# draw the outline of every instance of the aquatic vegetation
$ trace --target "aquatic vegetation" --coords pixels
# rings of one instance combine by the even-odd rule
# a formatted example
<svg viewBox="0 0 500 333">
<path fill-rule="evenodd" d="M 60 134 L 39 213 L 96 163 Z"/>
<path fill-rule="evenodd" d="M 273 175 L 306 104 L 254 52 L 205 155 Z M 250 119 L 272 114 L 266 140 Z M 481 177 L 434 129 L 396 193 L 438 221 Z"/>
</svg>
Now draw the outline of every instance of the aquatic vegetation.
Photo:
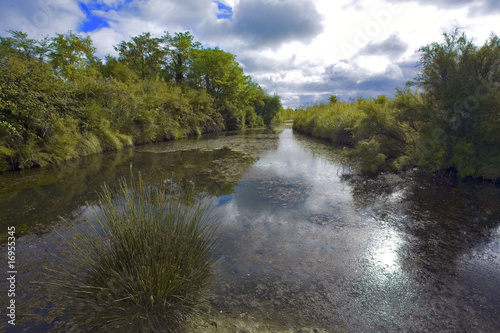
<svg viewBox="0 0 500 333">
<path fill-rule="evenodd" d="M 148 186 L 140 179 L 136 182 L 122 181 L 119 189 L 115 192 L 104 186 L 95 215 L 97 222 L 71 227 L 71 234 L 77 233 L 78 237 L 72 239 L 66 237 L 73 253 L 66 259 L 61 259 L 62 267 L 50 271 L 51 282 L 43 283 L 50 293 L 62 294 L 64 304 L 58 304 L 63 310 L 61 317 L 82 331 L 99 332 L 178 332 L 206 307 L 216 273 L 214 269 L 215 261 L 213 253 L 217 245 L 216 229 L 217 221 L 209 206 L 197 203 L 189 193 L 179 189 Z"/>
</svg>

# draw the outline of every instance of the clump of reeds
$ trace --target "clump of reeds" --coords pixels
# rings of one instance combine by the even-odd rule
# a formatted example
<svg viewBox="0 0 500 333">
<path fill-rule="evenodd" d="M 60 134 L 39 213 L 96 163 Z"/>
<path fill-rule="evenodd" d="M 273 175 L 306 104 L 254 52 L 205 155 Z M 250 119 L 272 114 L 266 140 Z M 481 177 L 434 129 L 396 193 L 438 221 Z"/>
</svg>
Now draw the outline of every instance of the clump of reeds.
<svg viewBox="0 0 500 333">
<path fill-rule="evenodd" d="M 54 272 L 55 278 L 47 287 L 63 292 L 70 301 L 64 312 L 79 330 L 94 332 L 177 332 L 206 306 L 215 277 L 213 253 L 217 244 L 216 229 L 216 219 L 207 205 L 196 203 L 190 195 L 178 189 L 146 186 L 139 177 L 139 181 L 131 184 L 123 180 L 116 192 L 105 186 L 100 196 L 98 208 L 93 210 L 97 221 L 77 228 L 79 236 L 69 242 L 75 253 L 71 258 L 63 260 L 65 268 Z"/>
</svg>

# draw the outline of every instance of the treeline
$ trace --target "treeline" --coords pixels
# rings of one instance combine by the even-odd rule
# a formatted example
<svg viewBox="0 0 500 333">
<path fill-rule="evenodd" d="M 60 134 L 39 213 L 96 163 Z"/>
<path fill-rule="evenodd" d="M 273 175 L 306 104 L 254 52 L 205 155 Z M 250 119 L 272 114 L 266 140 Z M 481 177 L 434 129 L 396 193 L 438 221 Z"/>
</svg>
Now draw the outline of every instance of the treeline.
<svg viewBox="0 0 500 333">
<path fill-rule="evenodd" d="M 234 55 L 217 48 L 205 48 L 188 32 L 156 37 L 146 32 L 114 47 L 119 57 L 106 56 L 105 62 L 95 56 L 96 50 L 89 36 L 83 37 L 70 32 L 38 40 L 30 39 L 24 32 L 10 31 L 10 37 L 0 37 L 0 171 L 21 169 L 61 162 L 76 157 L 137 144 L 181 138 L 204 133 L 258 126 L 271 123 L 282 108 L 278 95 L 271 96 L 244 74 Z"/>
<path fill-rule="evenodd" d="M 346 155 L 356 159 L 362 172 L 376 173 L 386 170 L 400 170 L 412 167 L 417 167 L 435 172 L 455 172 L 461 177 L 472 177 L 496 180 L 500 179 L 500 40 L 495 34 L 481 47 L 474 45 L 465 35 L 456 33 L 444 35 L 444 42 L 431 44 L 421 48 L 421 58 L 416 78 L 403 89 L 398 89 L 394 98 L 389 99 L 384 96 L 369 100 L 361 99 L 351 103 L 339 102 L 333 95 L 329 104 L 314 106 L 297 112 L 294 123 L 294 129 L 318 137 L 325 138 L 345 147 Z M 416 86 L 423 92 L 412 90 L 410 86 Z"/>
</svg>

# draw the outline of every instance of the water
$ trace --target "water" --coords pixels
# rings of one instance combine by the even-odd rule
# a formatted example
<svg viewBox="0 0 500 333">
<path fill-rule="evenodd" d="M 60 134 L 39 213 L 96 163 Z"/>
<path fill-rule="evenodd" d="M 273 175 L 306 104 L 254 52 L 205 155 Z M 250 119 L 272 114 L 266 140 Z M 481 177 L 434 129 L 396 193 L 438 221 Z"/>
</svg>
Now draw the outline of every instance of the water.
<svg viewBox="0 0 500 333">
<path fill-rule="evenodd" d="M 259 130 L 208 137 L 203 140 L 190 140 L 137 147 L 117 153 L 108 153 L 79 160 L 57 167 L 0 175 L 0 220 L 2 231 L 12 224 L 26 234 L 18 239 L 20 270 L 20 301 L 38 292 L 29 288 L 29 282 L 37 278 L 38 267 L 51 259 L 47 254 L 56 251 L 62 243 L 52 228 L 60 228 L 59 215 L 69 219 L 81 219 L 90 216 L 86 204 L 95 202 L 99 188 L 105 182 L 113 186 L 123 176 L 139 170 L 146 182 L 157 183 L 173 178 L 185 185 L 194 186 L 201 197 L 211 198 L 217 202 L 217 209 L 223 218 L 219 231 L 222 243 L 218 253 L 220 274 L 216 295 L 212 302 L 217 311 L 261 321 L 274 321 L 286 326 L 312 326 L 331 331 L 500 331 L 500 189 L 491 184 L 459 183 L 444 179 L 430 179 L 416 173 L 365 178 L 353 175 L 349 165 L 335 149 L 325 143 L 294 134 L 290 128 L 275 131 Z M 32 313 L 34 305 L 25 305 L 21 310 Z M 42 332 L 44 325 L 34 325 Z"/>
</svg>

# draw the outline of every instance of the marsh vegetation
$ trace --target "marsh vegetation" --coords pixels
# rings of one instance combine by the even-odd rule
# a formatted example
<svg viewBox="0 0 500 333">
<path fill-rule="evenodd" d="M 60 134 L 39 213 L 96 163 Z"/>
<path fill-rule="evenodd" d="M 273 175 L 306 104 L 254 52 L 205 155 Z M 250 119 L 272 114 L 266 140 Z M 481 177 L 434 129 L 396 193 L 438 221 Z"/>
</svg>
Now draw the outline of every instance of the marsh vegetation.
<svg viewBox="0 0 500 333">
<path fill-rule="evenodd" d="M 279 96 L 270 95 L 243 72 L 234 55 L 217 48 L 202 48 L 189 32 L 154 37 L 149 33 L 144 33 L 114 47 L 119 54 L 117 58 L 108 56 L 104 62 L 95 56 L 96 51 L 90 38 L 69 33 L 39 40 L 30 39 L 24 32 L 11 31 L 11 37 L 0 37 L 0 171 L 23 169 L 57 163 L 77 157 L 138 144 L 183 138 L 206 133 L 260 126 L 271 123 L 282 108 Z"/>
<path fill-rule="evenodd" d="M 65 324 L 63 328 L 88 332 L 178 332 L 184 330 L 208 305 L 207 299 L 211 294 L 216 275 L 214 254 L 217 244 L 216 230 L 218 223 L 209 206 L 195 201 L 191 194 L 172 183 L 167 186 L 147 186 L 140 177 L 136 180 L 122 180 L 118 189 L 112 190 L 106 186 L 102 189 L 97 206 L 93 208 L 95 220 L 81 224 L 70 223 L 64 232 L 69 249 L 64 257 L 59 257 L 56 265 L 46 271 L 47 280 L 40 284 L 48 295 L 58 295 L 59 301 L 54 303 L 52 314 Z"/>
<path fill-rule="evenodd" d="M 37 41 L 18 31 L 0 40 L 0 172 L 56 164 L 52 169 L 28 170 L 21 175 L 1 174 L 1 222 L 23 225 L 26 231 L 20 238 L 20 266 L 19 325 L 35 331 L 144 332 L 213 331 L 249 330 L 274 331 L 317 325 L 333 331 L 421 330 L 425 331 L 469 329 L 473 331 L 498 330 L 499 229 L 498 186 L 445 178 L 445 183 L 421 177 L 417 169 L 492 180 L 500 179 L 500 89 L 500 40 L 494 35 L 483 47 L 476 47 L 463 35 L 445 35 L 445 41 L 423 47 L 419 73 L 412 86 L 397 90 L 394 99 L 383 96 L 346 103 L 332 97 L 330 103 L 295 111 L 282 108 L 278 96 L 269 95 L 242 72 L 234 56 L 217 48 L 202 48 L 188 32 L 154 37 L 147 32 L 117 45 L 118 58 L 96 59 L 91 40 L 70 33 Z M 291 129 L 246 131 L 199 140 L 186 140 L 124 149 L 128 146 L 264 125 L 294 117 L 294 129 L 345 147 L 343 155 L 323 142 L 294 134 Z M 121 150 L 122 154 L 83 170 L 73 159 L 74 167 L 63 161 L 107 150 Z M 129 173 L 131 163 L 152 182 L 116 180 Z M 44 228 L 36 236 L 27 224 L 42 223 L 58 228 L 53 233 Z M 205 202 L 214 201 L 220 220 Z M 105 182 L 111 185 L 102 189 L 97 199 L 93 193 Z M 68 217 L 64 223 L 55 223 L 58 214 Z M 404 171 L 398 175 L 380 172 L 387 170 Z M 216 260 L 223 268 L 217 276 Z M 239 325 L 245 318 L 253 325 Z M 372 176 L 359 176 L 353 169 Z"/>
<path fill-rule="evenodd" d="M 449 172 L 456 173 L 462 178 L 469 177 L 497 180 L 500 175 L 500 40 L 495 34 L 481 47 L 476 46 L 463 34 L 445 34 L 443 43 L 433 43 L 420 49 L 421 57 L 416 78 L 408 86 L 397 90 L 394 98 L 380 97 L 349 102 L 341 102 L 333 97 L 328 104 L 314 106 L 296 112 L 294 129 L 311 135 L 329 140 L 346 148 L 346 154 L 359 162 L 359 167 L 362 172 L 374 174 L 386 170 L 399 170 L 416 167 L 435 172 L 445 173 Z"/>
</svg>

